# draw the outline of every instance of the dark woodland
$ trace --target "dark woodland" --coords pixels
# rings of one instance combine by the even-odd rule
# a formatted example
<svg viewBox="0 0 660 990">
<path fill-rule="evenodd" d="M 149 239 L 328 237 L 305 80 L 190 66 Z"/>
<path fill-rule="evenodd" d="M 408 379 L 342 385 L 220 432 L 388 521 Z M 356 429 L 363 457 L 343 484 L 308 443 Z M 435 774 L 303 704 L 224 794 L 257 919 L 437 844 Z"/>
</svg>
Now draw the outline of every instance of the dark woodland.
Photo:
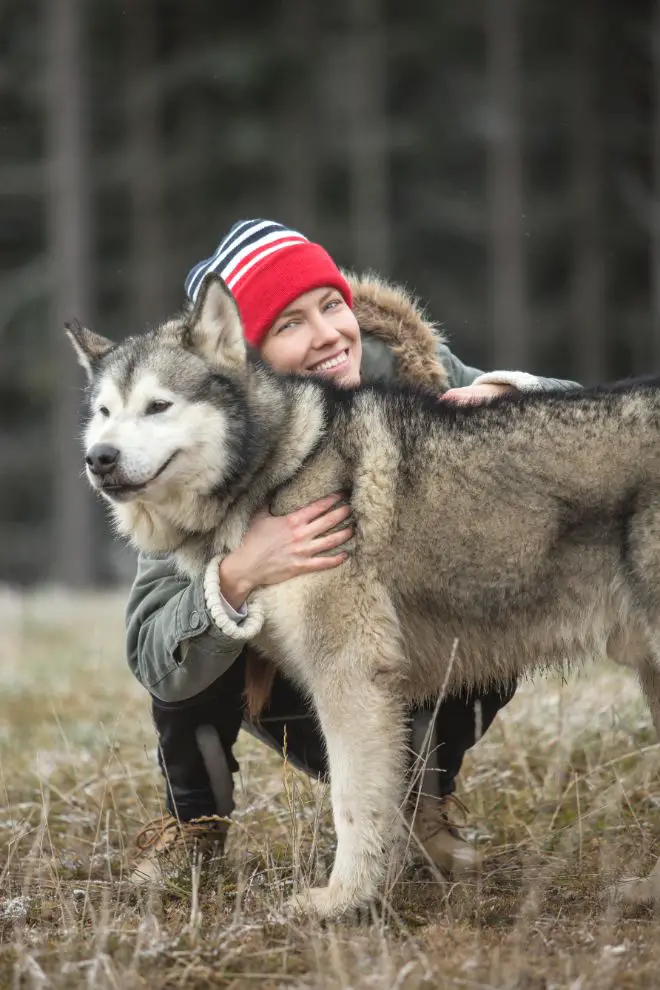
<svg viewBox="0 0 660 990">
<path fill-rule="evenodd" d="M 344 267 L 374 270 L 413 289 L 445 332 L 460 359 L 483 369 L 514 368 L 591 383 L 660 370 L 660 2 L 625 4 L 618 0 L 498 0 L 492 3 L 382 0 L 218 2 L 214 0 L 6 0 L 0 7 L 0 567 L 0 582 L 15 584 L 55 583 L 78 587 L 126 581 L 132 575 L 133 555 L 117 545 L 83 478 L 79 440 L 82 376 L 63 337 L 62 324 L 75 316 L 116 340 L 159 320 L 183 305 L 183 277 L 194 262 L 209 254 L 235 219 L 272 216 L 321 242 Z"/>
</svg>

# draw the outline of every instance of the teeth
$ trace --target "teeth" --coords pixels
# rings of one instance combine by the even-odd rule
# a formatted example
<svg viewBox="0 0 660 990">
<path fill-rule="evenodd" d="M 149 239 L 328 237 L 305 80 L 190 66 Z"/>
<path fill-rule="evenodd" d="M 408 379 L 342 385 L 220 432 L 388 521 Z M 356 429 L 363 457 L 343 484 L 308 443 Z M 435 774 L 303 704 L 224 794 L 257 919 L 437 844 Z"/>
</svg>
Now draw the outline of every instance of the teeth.
<svg viewBox="0 0 660 990">
<path fill-rule="evenodd" d="M 331 369 L 346 362 L 347 358 L 346 352 L 342 352 L 340 355 L 326 361 L 313 366 L 312 371 L 323 371 Z"/>
</svg>

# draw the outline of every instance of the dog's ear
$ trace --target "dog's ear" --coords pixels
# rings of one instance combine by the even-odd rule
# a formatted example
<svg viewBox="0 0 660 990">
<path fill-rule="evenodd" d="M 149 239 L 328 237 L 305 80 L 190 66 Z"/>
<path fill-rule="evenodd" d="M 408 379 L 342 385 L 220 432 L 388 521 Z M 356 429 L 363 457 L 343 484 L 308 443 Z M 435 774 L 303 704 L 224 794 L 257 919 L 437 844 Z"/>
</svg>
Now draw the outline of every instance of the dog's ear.
<svg viewBox="0 0 660 990">
<path fill-rule="evenodd" d="M 74 322 L 65 324 L 65 332 L 71 343 L 81 366 L 83 367 L 90 382 L 93 380 L 95 368 L 100 360 L 116 347 L 115 343 L 93 332 L 75 320 Z"/>
<path fill-rule="evenodd" d="M 239 369 L 245 365 L 247 354 L 242 323 L 235 300 L 223 279 L 214 272 L 205 277 L 200 288 L 194 308 L 189 318 L 186 339 L 187 346 L 201 357 L 212 367 L 226 367 L 232 369 Z"/>
</svg>

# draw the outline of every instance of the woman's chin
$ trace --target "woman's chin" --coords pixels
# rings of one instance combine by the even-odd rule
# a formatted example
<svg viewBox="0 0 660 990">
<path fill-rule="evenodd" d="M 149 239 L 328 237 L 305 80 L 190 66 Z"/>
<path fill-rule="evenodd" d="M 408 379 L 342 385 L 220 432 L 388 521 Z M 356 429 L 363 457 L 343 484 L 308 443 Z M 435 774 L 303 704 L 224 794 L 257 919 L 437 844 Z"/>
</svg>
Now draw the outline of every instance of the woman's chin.
<svg viewBox="0 0 660 990">
<path fill-rule="evenodd" d="M 332 376 L 328 376 L 327 380 L 332 381 L 336 386 L 347 388 L 356 388 L 360 383 L 360 369 L 350 365 L 343 369 L 341 374 L 336 374 Z"/>
<path fill-rule="evenodd" d="M 338 368 L 323 372 L 318 373 L 305 372 L 319 380 L 329 382 L 336 386 L 346 388 L 356 388 L 360 383 L 360 369 L 353 362 L 349 361 L 345 367 Z"/>
</svg>

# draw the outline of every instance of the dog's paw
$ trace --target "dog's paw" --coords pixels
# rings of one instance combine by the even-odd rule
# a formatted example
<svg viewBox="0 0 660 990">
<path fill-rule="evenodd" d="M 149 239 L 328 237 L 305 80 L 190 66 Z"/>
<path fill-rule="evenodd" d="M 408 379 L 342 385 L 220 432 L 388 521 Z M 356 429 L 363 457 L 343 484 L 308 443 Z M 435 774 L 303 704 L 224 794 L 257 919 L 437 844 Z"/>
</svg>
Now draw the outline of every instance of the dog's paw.
<svg viewBox="0 0 660 990">
<path fill-rule="evenodd" d="M 330 920 L 339 918 L 360 908 L 360 903 L 353 892 L 349 892 L 339 887 L 325 886 L 327 887 L 312 887 L 304 890 L 290 899 L 287 906 L 290 913 L 298 917 L 315 917 L 320 920 Z"/>
<path fill-rule="evenodd" d="M 644 906 L 660 903 L 660 875 L 656 875 L 655 871 L 650 877 L 632 879 L 621 881 L 609 887 L 603 894 L 603 899 L 610 904 Z"/>
</svg>

